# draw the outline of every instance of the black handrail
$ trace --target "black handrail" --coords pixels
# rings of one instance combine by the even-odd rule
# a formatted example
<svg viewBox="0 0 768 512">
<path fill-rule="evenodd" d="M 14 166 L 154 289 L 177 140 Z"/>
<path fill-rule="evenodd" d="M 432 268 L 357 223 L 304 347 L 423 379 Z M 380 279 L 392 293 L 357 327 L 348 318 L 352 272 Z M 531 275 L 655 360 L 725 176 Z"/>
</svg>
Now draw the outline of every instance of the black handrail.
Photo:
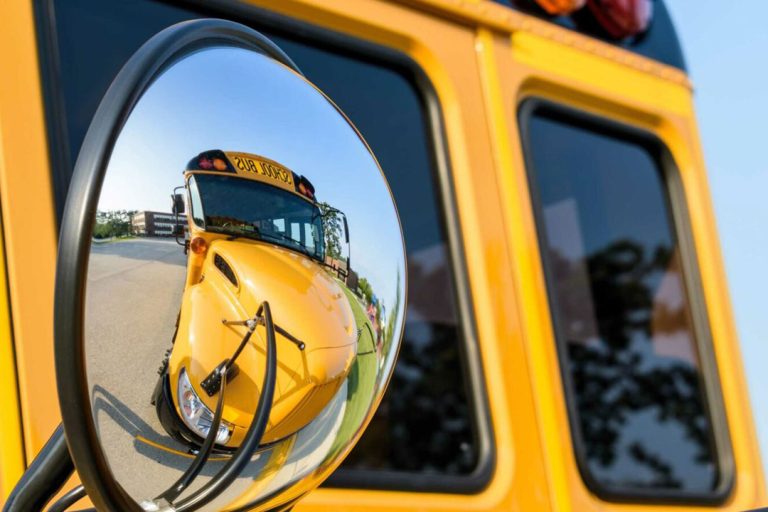
<svg viewBox="0 0 768 512">
<path fill-rule="evenodd" d="M 87 493 L 82 485 L 79 485 L 68 492 L 48 508 L 48 512 L 65 512 L 73 505 L 85 497 Z M 89 512 L 85 510 L 80 511 L 81 512 Z M 92 508 L 87 510 L 93 510 Z"/>
<path fill-rule="evenodd" d="M 59 425 L 16 485 L 3 508 L 3 512 L 26 512 L 42 510 L 45 505 L 66 482 L 73 472 L 74 466 L 68 448 L 62 425 Z"/>
</svg>

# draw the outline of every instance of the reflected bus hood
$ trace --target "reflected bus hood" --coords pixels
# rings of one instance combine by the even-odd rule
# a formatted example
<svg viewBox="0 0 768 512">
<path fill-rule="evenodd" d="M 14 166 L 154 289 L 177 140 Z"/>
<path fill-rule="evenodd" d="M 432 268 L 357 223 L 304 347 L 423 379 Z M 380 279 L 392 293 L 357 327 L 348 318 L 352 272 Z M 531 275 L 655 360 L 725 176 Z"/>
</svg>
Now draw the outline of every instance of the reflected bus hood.
<svg viewBox="0 0 768 512">
<path fill-rule="evenodd" d="M 185 289 L 178 331 L 170 362 L 172 390 L 176 393 L 178 373 L 183 366 L 187 368 L 193 385 L 207 406 L 213 410 L 217 396 L 209 397 L 200 387 L 200 382 L 219 364 L 232 355 L 247 330 L 242 326 L 224 326 L 222 320 L 243 320 L 253 317 L 264 300 L 269 302 L 274 322 L 307 345 L 303 351 L 277 333 L 277 355 L 278 371 L 273 408 L 263 442 L 271 442 L 291 434 L 311 421 L 331 399 L 346 377 L 357 353 L 357 328 L 349 300 L 358 300 L 319 263 L 302 254 L 268 243 L 239 238 L 234 240 L 219 239 L 212 242 L 207 251 L 201 281 Z M 256 410 L 264 373 L 265 329 L 260 325 L 236 362 L 239 372 L 227 387 L 223 418 L 243 429 L 248 427 Z M 214 262 L 216 254 L 233 270 L 238 285 L 233 284 Z M 237 445 L 242 435 L 235 435 L 229 444 Z"/>
<path fill-rule="evenodd" d="M 238 301 L 253 316 L 260 305 L 266 299 L 270 304 L 274 321 L 293 335 L 307 343 L 307 350 L 351 345 L 356 338 L 356 326 L 348 298 L 342 289 L 343 284 L 332 276 L 320 263 L 298 252 L 268 243 L 241 239 L 231 240 L 218 240 L 211 243 L 210 253 L 219 255 L 232 267 L 239 282 Z"/>
</svg>

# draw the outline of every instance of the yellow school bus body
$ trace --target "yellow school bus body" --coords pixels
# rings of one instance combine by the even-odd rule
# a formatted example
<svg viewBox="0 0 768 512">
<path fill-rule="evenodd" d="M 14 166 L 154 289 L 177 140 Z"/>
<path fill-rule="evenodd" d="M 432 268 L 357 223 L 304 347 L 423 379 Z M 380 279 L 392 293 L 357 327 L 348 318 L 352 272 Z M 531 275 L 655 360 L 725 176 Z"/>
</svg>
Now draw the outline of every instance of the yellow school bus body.
<svg viewBox="0 0 768 512">
<path fill-rule="evenodd" d="M 179 375 L 182 369 L 186 370 L 199 397 L 211 411 L 216 409 L 218 395 L 210 396 L 198 386 L 222 361 L 230 357 L 242 340 L 247 328 L 222 325 L 222 320 L 243 320 L 252 317 L 267 297 L 274 310 L 274 323 L 286 327 L 298 340 L 307 340 L 306 347 L 301 350 L 278 333 L 281 354 L 276 377 L 276 390 L 268 424 L 263 437 L 263 443 L 276 442 L 299 430 L 319 414 L 343 383 L 356 356 L 357 329 L 348 299 L 337 282 L 323 266 L 309 257 L 268 242 L 243 238 L 231 239 L 230 235 L 207 231 L 193 222 L 191 208 L 186 211 L 190 240 L 203 239 L 206 250 L 199 253 L 188 251 L 186 286 L 183 294 L 178 328 L 169 361 L 168 372 L 171 399 L 180 421 L 181 413 L 178 399 Z M 245 350 L 237 361 L 239 372 L 250 378 L 233 380 L 233 385 L 228 388 L 221 418 L 231 426 L 231 438 L 224 444 L 231 449 L 240 445 L 258 407 L 259 394 L 265 371 L 261 350 Z M 256 181 L 291 193 L 310 203 L 306 197 L 296 192 L 291 171 L 264 157 L 242 153 L 224 152 L 237 174 L 224 174 L 232 179 Z M 236 276 L 238 284 L 233 284 L 215 267 L 214 254 L 224 258 Z M 216 171 L 189 170 L 184 173 L 185 183 L 193 176 L 204 174 L 223 175 Z M 258 329 L 254 336 L 263 336 L 263 330 Z"/>
<path fill-rule="evenodd" d="M 310 494 L 297 509 L 303 511 L 407 511 L 554 510 L 558 511 L 709 510 L 715 506 L 618 504 L 598 499 L 584 484 L 575 461 L 517 121 L 517 106 L 527 97 L 541 97 L 645 130 L 659 137 L 669 149 L 677 165 L 687 207 L 734 459 L 734 484 L 721 509 L 742 510 L 767 504 L 759 451 L 751 413 L 695 119 L 691 83 L 681 71 L 483 0 L 258 0 L 255 5 L 406 53 L 423 69 L 435 89 L 441 107 L 464 254 L 493 433 L 495 463 L 489 484 L 478 493 L 466 495 L 361 490 L 321 489 Z M 0 54 L 4 69 L 13 73 L 0 82 L 0 182 L 8 303 L 0 303 L 0 496 L 5 497 L 23 470 L 59 422 L 52 353 L 52 316 L 56 231 L 32 3 L 6 2 L 0 4 Z M 9 364 L 9 355 L 15 354 L 16 366 Z"/>
<path fill-rule="evenodd" d="M 246 332 L 246 327 L 233 328 L 222 324 L 222 319 L 240 320 L 252 317 L 264 299 L 255 295 L 253 288 L 267 296 L 277 311 L 300 311 L 303 316 L 274 314 L 274 322 L 290 327 L 291 334 L 302 340 L 315 340 L 314 344 L 308 342 L 305 350 L 300 350 L 277 333 L 281 356 L 277 371 L 274 402 L 263 441 L 267 444 L 282 439 L 304 427 L 321 412 L 342 385 L 356 355 L 356 327 L 350 305 L 340 286 L 321 266 L 302 255 L 268 243 L 249 240 L 226 241 L 226 236 L 219 235 L 210 241 L 206 255 L 191 254 L 190 260 L 200 258 L 205 279 L 189 284 L 182 298 L 180 321 L 169 363 L 170 394 L 179 419 L 181 415 L 178 399 L 179 374 L 182 368 L 188 373 L 195 387 L 223 361 L 232 355 Z M 259 391 L 264 378 L 262 351 L 246 350 L 237 361 L 239 372 L 250 378 L 235 380 L 228 388 L 222 416 L 233 428 L 227 446 L 234 448 L 240 445 L 258 407 Z M 241 283 L 237 288 L 214 267 L 214 253 L 229 262 Z M 210 397 L 199 388 L 195 391 L 210 410 L 215 411 L 218 395 Z M 254 336 L 264 336 L 260 328 Z"/>
</svg>

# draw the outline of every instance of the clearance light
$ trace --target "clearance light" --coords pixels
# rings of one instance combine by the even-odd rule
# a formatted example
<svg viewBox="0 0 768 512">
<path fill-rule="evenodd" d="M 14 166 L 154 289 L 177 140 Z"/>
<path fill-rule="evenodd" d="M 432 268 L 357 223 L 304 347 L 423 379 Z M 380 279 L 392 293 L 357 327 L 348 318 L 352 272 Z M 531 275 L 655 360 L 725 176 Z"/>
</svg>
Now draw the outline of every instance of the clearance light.
<svg viewBox="0 0 768 512">
<path fill-rule="evenodd" d="M 311 199 L 314 197 L 312 193 L 309 189 L 304 183 L 299 183 L 299 192 L 303 195 Z"/>
<path fill-rule="evenodd" d="M 203 156 L 199 158 L 198 165 L 200 169 L 207 170 L 214 170 L 223 171 L 227 170 L 227 163 L 223 159 L 219 158 L 208 158 L 207 156 Z"/>
<path fill-rule="evenodd" d="M 191 240 L 190 245 L 190 249 L 193 253 L 198 254 L 203 254 L 207 249 L 207 244 L 204 238 L 200 237 L 196 237 Z"/>
<path fill-rule="evenodd" d="M 221 171 L 227 170 L 227 165 L 226 161 L 220 158 L 214 158 L 212 162 L 213 166 L 216 170 Z"/>
<path fill-rule="evenodd" d="M 310 199 L 313 200 L 315 199 L 315 189 L 312 183 L 308 179 L 303 176 L 299 176 L 297 187 L 297 191 L 301 194 Z"/>
<path fill-rule="evenodd" d="M 205 170 L 211 170 L 214 166 L 212 160 L 206 157 L 200 157 L 198 164 L 199 168 Z"/>
<path fill-rule="evenodd" d="M 189 161 L 185 170 L 194 171 L 202 170 L 205 171 L 213 171 L 234 173 L 236 172 L 227 158 L 226 154 L 220 150 L 210 150 L 201 153 Z"/>
<path fill-rule="evenodd" d="M 652 17 L 652 0 L 588 0 L 588 5 L 593 14 L 602 27 L 614 38 L 621 39 L 644 32 L 648 27 Z"/>
<path fill-rule="evenodd" d="M 585 6 L 586 0 L 536 0 L 539 6 L 543 8 L 549 15 L 564 15 L 569 14 Z"/>
</svg>

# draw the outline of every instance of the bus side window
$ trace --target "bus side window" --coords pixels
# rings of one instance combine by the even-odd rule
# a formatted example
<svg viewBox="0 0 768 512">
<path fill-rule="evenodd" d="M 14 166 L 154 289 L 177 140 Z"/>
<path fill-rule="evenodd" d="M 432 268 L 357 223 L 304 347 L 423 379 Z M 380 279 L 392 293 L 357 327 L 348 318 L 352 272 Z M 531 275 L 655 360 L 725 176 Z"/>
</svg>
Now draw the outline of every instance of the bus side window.
<svg viewBox="0 0 768 512">
<path fill-rule="evenodd" d="M 594 491 L 631 497 L 650 493 L 703 497 L 714 493 L 722 479 L 713 427 L 712 408 L 704 385 L 700 333 L 695 328 L 685 273 L 694 271 L 681 253 L 666 175 L 658 153 L 659 142 L 638 138 L 564 114 L 553 107 L 535 109 L 522 119 L 529 173 L 554 328 L 569 411 L 574 447 L 582 475 Z"/>
</svg>

